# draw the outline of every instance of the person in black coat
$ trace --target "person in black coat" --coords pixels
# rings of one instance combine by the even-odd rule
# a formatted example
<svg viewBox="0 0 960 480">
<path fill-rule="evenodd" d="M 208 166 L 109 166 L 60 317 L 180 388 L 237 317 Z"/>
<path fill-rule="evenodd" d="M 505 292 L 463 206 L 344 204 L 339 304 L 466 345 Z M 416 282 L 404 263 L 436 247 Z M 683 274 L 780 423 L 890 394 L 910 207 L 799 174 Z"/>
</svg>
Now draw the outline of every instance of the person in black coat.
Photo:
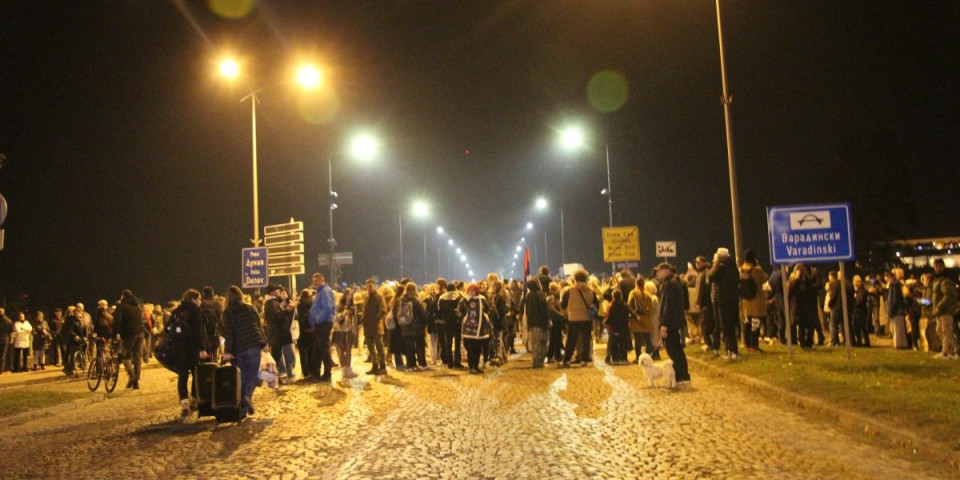
<svg viewBox="0 0 960 480">
<path fill-rule="evenodd" d="M 115 311 L 113 328 L 115 337 L 122 340 L 122 348 L 124 363 L 128 376 L 127 388 L 139 389 L 145 330 L 143 323 L 142 311 L 136 298 L 130 290 L 122 290 L 120 302 Z"/>
<path fill-rule="evenodd" d="M 537 279 L 532 279 L 527 282 L 527 292 L 523 307 L 529 334 L 529 343 L 533 357 L 533 368 L 543 368 L 547 352 L 547 342 L 549 338 L 550 316 L 547 306 L 546 298 L 540 288 L 542 283 Z"/>
<path fill-rule="evenodd" d="M 181 406 L 181 417 L 186 418 L 191 411 L 197 408 L 196 392 L 192 388 L 188 399 L 188 383 L 191 372 L 195 372 L 200 360 L 205 360 L 209 358 L 208 352 L 204 348 L 206 344 L 206 333 L 200 308 L 201 302 L 201 296 L 199 291 L 192 289 L 187 289 L 184 293 L 179 306 L 172 312 L 165 334 L 171 337 L 171 345 L 170 357 L 174 363 L 171 365 L 178 375 L 177 387 Z M 182 331 L 172 330 L 178 328 Z"/>
<path fill-rule="evenodd" d="M 74 314 L 69 314 L 65 319 L 61 331 L 60 338 L 64 353 L 63 363 L 64 367 L 63 372 L 69 376 L 73 376 L 75 372 L 75 367 L 73 357 L 74 353 L 84 347 L 83 339 L 85 338 L 85 332 L 81 320 Z"/>
<path fill-rule="evenodd" d="M 630 349 L 630 343 L 631 337 L 629 329 L 629 320 L 631 313 L 623 299 L 623 293 L 618 289 L 613 289 L 612 298 L 605 324 L 608 330 L 610 341 L 608 346 L 610 363 L 614 365 L 623 365 L 627 364 L 627 353 Z"/>
<path fill-rule="evenodd" d="M 713 266 L 706 276 L 711 285 L 711 298 L 714 308 L 714 318 L 718 320 L 721 327 L 727 358 L 735 359 L 739 356 L 736 328 L 739 322 L 739 296 L 738 292 L 740 277 L 739 270 L 734 260 L 726 248 L 719 248 L 714 257 Z"/>
<path fill-rule="evenodd" d="M 686 286 L 675 278 L 672 265 L 663 262 L 657 268 L 657 277 L 661 280 L 659 309 L 661 330 L 660 334 L 663 338 L 663 343 L 673 364 L 676 380 L 679 385 L 687 384 L 690 380 L 686 356 L 683 347 L 682 331 L 685 326 L 686 297 L 684 293 Z"/>
</svg>

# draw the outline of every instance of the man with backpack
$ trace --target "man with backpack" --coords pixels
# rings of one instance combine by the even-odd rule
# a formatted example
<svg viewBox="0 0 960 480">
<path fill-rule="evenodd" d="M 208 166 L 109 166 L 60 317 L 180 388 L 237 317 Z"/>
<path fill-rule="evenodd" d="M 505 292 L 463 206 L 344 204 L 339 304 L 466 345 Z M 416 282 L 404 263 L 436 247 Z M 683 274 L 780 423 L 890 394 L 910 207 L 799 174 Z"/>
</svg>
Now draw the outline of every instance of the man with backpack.
<svg viewBox="0 0 960 480">
<path fill-rule="evenodd" d="M 744 253 L 744 261 L 740 268 L 740 276 L 738 292 L 745 317 L 742 329 L 743 342 L 748 351 L 752 353 L 762 353 L 759 347 L 760 327 L 766 323 L 767 310 L 766 294 L 761 287 L 768 281 L 768 276 L 759 265 L 756 253 L 748 248 Z"/>
</svg>

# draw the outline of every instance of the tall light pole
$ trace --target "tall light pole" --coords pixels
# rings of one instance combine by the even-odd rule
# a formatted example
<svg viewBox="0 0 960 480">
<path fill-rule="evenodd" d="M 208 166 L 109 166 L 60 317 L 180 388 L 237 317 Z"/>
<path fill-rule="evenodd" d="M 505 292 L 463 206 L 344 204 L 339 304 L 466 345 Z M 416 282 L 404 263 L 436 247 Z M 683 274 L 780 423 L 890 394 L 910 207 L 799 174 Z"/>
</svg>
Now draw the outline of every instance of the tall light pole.
<svg viewBox="0 0 960 480">
<path fill-rule="evenodd" d="M 251 103 L 252 160 L 253 206 L 253 227 L 254 235 L 251 240 L 254 246 L 259 246 L 261 241 L 259 233 L 258 173 L 257 150 L 257 129 L 256 106 L 259 101 L 258 93 L 273 86 L 284 84 L 289 82 L 282 82 L 277 84 L 251 90 L 249 94 L 240 99 L 241 103 L 249 99 Z M 297 70 L 295 81 L 306 89 L 313 89 L 320 85 L 321 74 L 314 66 L 304 65 Z M 229 80 L 236 80 L 241 74 L 240 64 L 235 59 L 228 58 L 221 60 L 219 66 L 219 74 Z"/>
<path fill-rule="evenodd" d="M 411 207 L 411 211 L 414 216 L 418 218 L 425 219 L 429 214 L 429 207 L 424 201 L 415 201 Z M 404 275 L 403 254 L 402 218 L 402 211 L 398 213 L 400 257 L 400 263 L 401 279 Z M 424 225 L 424 270 L 426 276 L 426 265 L 427 261 L 426 256 L 426 225 Z"/>
<path fill-rule="evenodd" d="M 561 132 L 560 141 L 563 147 L 569 150 L 581 148 L 585 145 L 585 139 L 583 131 L 576 127 L 568 127 Z M 601 194 L 606 196 L 608 200 L 608 219 L 609 227 L 613 228 L 612 205 L 612 191 L 610 162 L 609 147 L 608 143 L 604 142 L 606 166 L 607 187 L 601 191 Z M 611 263 L 611 270 L 613 274 L 617 273 L 615 263 Z"/>
<path fill-rule="evenodd" d="M 338 207 L 336 201 L 338 197 L 337 193 L 333 188 L 332 166 L 334 157 L 331 155 L 327 157 L 328 175 L 329 199 L 329 237 L 327 240 L 329 246 L 330 262 L 330 279 L 329 283 L 332 285 L 337 285 L 338 268 L 334 260 L 334 256 L 337 245 L 334 235 L 334 212 Z M 378 148 L 378 143 L 374 137 L 368 134 L 361 134 L 352 140 L 349 151 L 350 156 L 356 159 L 367 161 L 372 160 L 376 156 Z"/>
<path fill-rule="evenodd" d="M 720 0 L 716 0 L 717 22 L 723 96 L 722 101 L 724 108 L 726 138 L 729 174 L 735 255 L 737 264 L 742 260 L 741 226 L 740 219 L 740 210 L 734 149 L 731 111 L 732 97 L 728 92 L 726 73 L 725 58 L 720 7 Z"/>
</svg>

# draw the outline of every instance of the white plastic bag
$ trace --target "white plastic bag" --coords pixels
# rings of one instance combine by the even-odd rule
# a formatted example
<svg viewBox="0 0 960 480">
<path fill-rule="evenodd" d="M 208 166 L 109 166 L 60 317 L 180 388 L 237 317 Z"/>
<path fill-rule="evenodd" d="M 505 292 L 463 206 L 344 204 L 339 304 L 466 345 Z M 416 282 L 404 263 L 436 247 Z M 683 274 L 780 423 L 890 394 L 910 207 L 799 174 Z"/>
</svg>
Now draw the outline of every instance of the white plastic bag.
<svg viewBox="0 0 960 480">
<path fill-rule="evenodd" d="M 298 317 L 296 310 L 295 309 L 294 314 L 293 321 L 291 322 L 290 331 L 293 342 L 297 342 L 300 336 L 300 331 Z"/>
<path fill-rule="evenodd" d="M 258 373 L 258 377 L 261 381 L 266 383 L 269 388 L 277 388 L 279 376 L 276 362 L 268 351 L 262 351 L 261 355 L 260 368 Z"/>
</svg>

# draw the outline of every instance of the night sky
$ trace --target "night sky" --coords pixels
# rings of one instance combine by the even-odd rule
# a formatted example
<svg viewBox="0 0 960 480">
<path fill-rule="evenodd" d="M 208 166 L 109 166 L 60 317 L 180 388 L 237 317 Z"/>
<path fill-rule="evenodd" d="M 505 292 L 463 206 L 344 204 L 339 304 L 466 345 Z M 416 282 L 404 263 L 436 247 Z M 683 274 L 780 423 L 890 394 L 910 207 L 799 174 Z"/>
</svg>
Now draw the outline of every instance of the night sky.
<svg viewBox="0 0 960 480">
<path fill-rule="evenodd" d="M 322 89 L 306 94 L 287 84 L 262 91 L 258 119 L 261 226 L 296 219 L 305 221 L 307 272 L 316 271 L 316 254 L 327 249 L 327 159 L 333 156 L 334 188 L 339 193 L 334 232 L 342 250 L 354 252 L 354 265 L 343 269 L 347 281 L 399 275 L 397 214 L 404 215 L 404 262 L 407 274 L 423 280 L 423 228 L 428 228 L 429 277 L 437 276 L 436 226 L 440 224 L 463 249 L 478 276 L 508 265 L 528 219 L 547 229 L 549 262 L 554 271 L 560 264 L 559 206 L 564 206 L 567 260 L 603 272 L 600 230 L 607 222 L 603 144 L 609 144 L 615 225 L 639 225 L 644 272 L 654 265 L 654 241 L 677 240 L 681 263 L 733 244 L 715 5 L 709 1 L 263 1 L 238 20 L 217 15 L 205 1 L 168 2 L 153 0 L 82 2 L 9 0 L 0 3 L 0 153 L 7 156 L 0 174 L 0 191 L 9 202 L 5 248 L 0 254 L 0 289 L 7 302 L 28 294 L 33 308 L 116 298 L 124 287 L 152 302 L 178 298 L 184 288 L 211 285 L 221 291 L 240 280 L 240 251 L 252 238 L 250 104 L 238 102 L 250 89 L 282 83 L 300 61 L 311 60 L 325 72 Z M 960 2 L 815 1 L 726 1 L 722 5 L 745 244 L 767 258 L 765 207 L 851 200 L 859 245 L 888 239 L 957 235 L 957 157 L 960 150 Z M 626 103 L 604 112 L 588 99 L 590 78 L 606 70 L 619 72 L 630 87 Z M 365 129 L 376 132 L 382 143 L 377 161 L 363 165 L 343 153 L 351 134 Z M 571 154 L 557 148 L 558 130 L 573 121 L 587 127 L 592 148 Z M 217 63 L 226 52 L 240 56 L 245 81 L 231 86 L 216 76 Z M 410 216 L 410 204 L 418 198 L 432 205 L 430 219 L 422 223 Z M 549 212 L 532 211 L 538 194 L 550 198 Z M 539 263 L 544 263 L 543 230 L 539 231 Z"/>
</svg>

